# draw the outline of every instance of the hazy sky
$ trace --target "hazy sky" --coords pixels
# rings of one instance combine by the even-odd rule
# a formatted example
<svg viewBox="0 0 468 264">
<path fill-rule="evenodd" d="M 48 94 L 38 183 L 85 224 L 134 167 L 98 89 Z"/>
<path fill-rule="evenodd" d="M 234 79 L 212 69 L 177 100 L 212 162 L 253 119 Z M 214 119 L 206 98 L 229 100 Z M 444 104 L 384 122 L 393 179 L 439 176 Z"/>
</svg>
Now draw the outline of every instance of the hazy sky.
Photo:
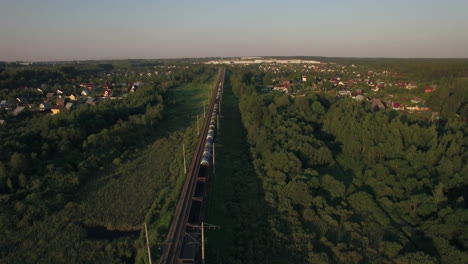
<svg viewBox="0 0 468 264">
<path fill-rule="evenodd" d="M 151 0 L 0 0 L 0 60 L 15 61 L 95 59 L 151 58 L 275 55 L 340 56 L 355 57 L 468 57 L 468 0 L 393 0 L 389 1 L 371 0 L 292 0 L 286 1 L 268 0 L 169 0 L 165 1 Z"/>
</svg>

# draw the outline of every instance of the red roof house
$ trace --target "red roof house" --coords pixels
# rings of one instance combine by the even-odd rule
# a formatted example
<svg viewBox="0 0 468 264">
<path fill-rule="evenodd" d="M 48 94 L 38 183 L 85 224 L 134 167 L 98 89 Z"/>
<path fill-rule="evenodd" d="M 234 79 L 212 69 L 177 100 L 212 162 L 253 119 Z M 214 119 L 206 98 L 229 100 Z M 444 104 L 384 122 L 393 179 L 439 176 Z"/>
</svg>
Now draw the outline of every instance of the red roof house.
<svg viewBox="0 0 468 264">
<path fill-rule="evenodd" d="M 392 108 L 395 110 L 403 110 L 404 108 L 404 107 L 401 103 L 395 102 L 392 103 Z"/>
<path fill-rule="evenodd" d="M 436 91 L 436 89 L 429 86 L 426 86 L 425 89 L 425 93 L 431 93 Z"/>
<path fill-rule="evenodd" d="M 111 89 L 107 89 L 103 91 L 103 96 L 107 96 L 106 97 L 114 95 L 113 94 L 113 90 Z"/>
</svg>

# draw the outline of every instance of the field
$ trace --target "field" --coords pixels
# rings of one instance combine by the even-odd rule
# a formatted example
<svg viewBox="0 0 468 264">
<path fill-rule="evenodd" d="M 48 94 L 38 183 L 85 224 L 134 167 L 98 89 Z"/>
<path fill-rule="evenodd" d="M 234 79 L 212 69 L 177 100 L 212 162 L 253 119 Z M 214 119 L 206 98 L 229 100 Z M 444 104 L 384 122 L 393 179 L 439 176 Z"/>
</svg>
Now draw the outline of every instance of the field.
<svg viewBox="0 0 468 264">
<path fill-rule="evenodd" d="M 203 103 L 213 82 L 213 77 L 209 82 L 202 84 L 186 84 L 169 90 L 163 119 L 152 136 L 152 142 L 147 138 L 141 140 L 141 145 L 124 153 L 110 164 L 95 172 L 90 181 L 82 188 L 78 199 L 69 203 L 61 210 L 45 217 L 44 221 L 37 221 L 32 225 L 10 233 L 7 241 L 2 241 L 3 252 L 0 258 L 1 263 L 134 263 L 136 257 L 139 262 L 146 260 L 146 251 L 137 254 L 137 249 L 144 247 L 141 230 L 144 222 L 148 222 L 152 245 L 157 248 L 154 244 L 161 241 L 170 222 L 172 210 L 175 206 L 184 176 L 182 165 L 182 141 L 186 144 L 188 163 L 190 159 L 196 135 L 196 114 L 203 114 Z"/>
</svg>

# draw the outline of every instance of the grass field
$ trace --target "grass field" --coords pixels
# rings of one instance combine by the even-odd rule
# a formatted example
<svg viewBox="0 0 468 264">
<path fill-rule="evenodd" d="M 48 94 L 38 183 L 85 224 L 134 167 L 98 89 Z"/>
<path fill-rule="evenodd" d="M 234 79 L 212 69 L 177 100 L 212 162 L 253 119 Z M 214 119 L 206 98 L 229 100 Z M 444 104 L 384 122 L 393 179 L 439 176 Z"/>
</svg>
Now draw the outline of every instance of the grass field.
<svg viewBox="0 0 468 264">
<path fill-rule="evenodd" d="M 0 256 L 0 263 L 130 263 L 147 261 L 144 248 L 142 228 L 145 220 L 149 225 L 152 247 L 157 248 L 170 223 L 171 215 L 177 201 L 184 177 L 182 161 L 182 142 L 186 142 L 188 165 L 193 151 L 196 138 L 196 114 L 203 114 L 203 101 L 207 100 L 209 89 L 214 85 L 214 78 L 207 84 L 187 84 L 169 90 L 166 100 L 166 108 L 163 119 L 151 138 L 142 139 L 140 149 L 129 150 L 111 164 L 96 173 L 90 181 L 83 187 L 78 199 L 70 203 L 61 210 L 30 226 L 11 234 L 11 241 L 6 242 L 8 254 Z"/>
</svg>

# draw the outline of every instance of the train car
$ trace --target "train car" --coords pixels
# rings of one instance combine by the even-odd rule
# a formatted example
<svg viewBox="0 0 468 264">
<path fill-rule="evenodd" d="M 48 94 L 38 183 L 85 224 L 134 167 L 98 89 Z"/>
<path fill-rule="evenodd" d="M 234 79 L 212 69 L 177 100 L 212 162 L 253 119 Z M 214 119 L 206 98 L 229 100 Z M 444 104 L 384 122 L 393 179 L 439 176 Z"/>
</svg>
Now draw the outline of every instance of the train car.
<svg viewBox="0 0 468 264">
<path fill-rule="evenodd" d="M 209 142 L 208 141 L 205 145 L 205 148 L 203 149 L 208 150 L 211 152 L 213 148 L 213 144 Z"/>
<path fill-rule="evenodd" d="M 208 166 L 210 165 L 211 153 L 207 151 L 205 151 L 205 153 L 204 151 L 201 159 L 201 163 L 200 164 L 204 166 Z"/>
<path fill-rule="evenodd" d="M 211 137 L 209 136 L 214 137 L 215 132 L 214 131 L 213 129 L 209 129 L 208 132 L 207 137 Z"/>
<path fill-rule="evenodd" d="M 213 106 L 213 110 L 210 121 L 209 125 L 209 129 L 206 136 L 205 143 L 202 156 L 200 161 L 200 165 L 205 166 L 210 166 L 212 155 L 214 141 L 214 137 L 216 133 L 217 121 L 218 117 L 217 115 L 219 110 L 220 104 L 219 106 L 220 101 L 223 84 L 224 80 L 224 75 L 220 80 L 217 91 L 214 104 Z"/>
</svg>

